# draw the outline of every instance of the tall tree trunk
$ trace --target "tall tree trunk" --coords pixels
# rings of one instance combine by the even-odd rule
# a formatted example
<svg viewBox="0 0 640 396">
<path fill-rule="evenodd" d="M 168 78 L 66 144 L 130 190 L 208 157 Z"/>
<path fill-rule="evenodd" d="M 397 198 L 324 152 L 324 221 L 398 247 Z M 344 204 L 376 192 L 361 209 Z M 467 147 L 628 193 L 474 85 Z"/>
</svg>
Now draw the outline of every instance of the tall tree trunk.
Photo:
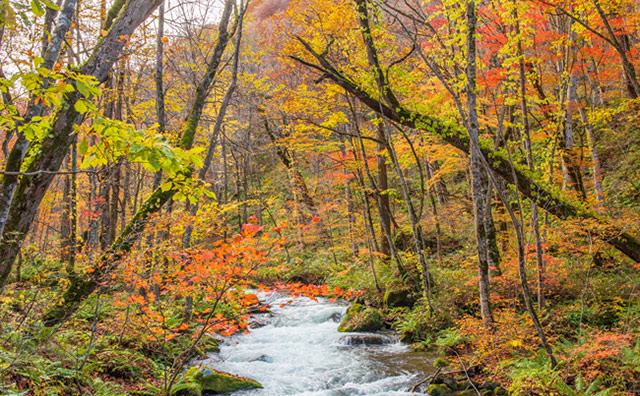
<svg viewBox="0 0 640 396">
<path fill-rule="evenodd" d="M 467 98 L 467 109 L 470 139 L 475 143 L 471 148 L 470 171 L 471 175 L 476 239 L 478 258 L 479 289 L 481 313 L 485 325 L 491 326 L 493 322 L 490 301 L 488 253 L 487 244 L 487 233 L 485 227 L 487 197 L 489 196 L 488 186 L 489 182 L 486 172 L 481 161 L 481 153 L 474 147 L 479 146 L 479 133 L 476 90 L 476 36 L 477 18 L 474 1 L 469 1 L 467 5 L 467 66 L 466 70 L 467 84 L 466 94 Z"/>
<path fill-rule="evenodd" d="M 601 165 L 597 148 L 597 142 L 593 125 L 589 120 L 585 110 L 583 107 L 579 107 L 579 111 L 582 122 L 587 132 L 589 147 L 591 152 L 592 172 L 596 201 L 601 211 L 604 209 L 604 193 L 602 185 L 602 172 Z"/>
<path fill-rule="evenodd" d="M 433 185 L 432 178 L 433 180 L 432 168 L 428 159 L 427 158 L 425 169 L 428 182 L 428 186 L 427 190 L 428 196 L 432 210 L 433 215 L 435 220 L 436 242 L 436 252 L 439 266 L 443 266 L 442 249 L 442 236 L 439 212 L 438 211 L 438 202 L 436 198 L 437 192 L 434 192 L 435 188 Z"/>
<path fill-rule="evenodd" d="M 379 201 L 381 228 L 380 253 L 389 256 L 390 254 L 390 248 L 388 238 L 386 238 L 383 228 L 391 230 L 391 211 L 389 202 L 388 187 L 388 178 L 386 160 L 386 156 L 382 154 L 385 149 L 386 138 L 382 124 L 378 124 L 377 133 L 378 146 L 377 165 L 378 186 L 379 192 L 376 197 Z"/>
<path fill-rule="evenodd" d="M 521 110 L 523 123 L 524 143 L 527 156 L 527 161 L 530 171 L 535 175 L 536 168 L 533 156 L 533 152 L 530 134 L 529 114 L 527 97 L 526 92 L 526 78 L 524 54 L 521 39 L 517 40 L 517 48 L 519 59 L 519 85 L 521 100 Z M 538 306 L 541 311 L 545 305 L 544 290 L 544 282 L 545 264 L 543 260 L 543 252 L 539 224 L 538 208 L 537 203 L 531 200 L 531 220 L 533 228 L 535 243 L 536 260 L 538 279 Z M 520 26 L 518 20 L 517 10 L 513 9 L 516 22 L 515 27 L 515 32 L 519 38 L 520 32 Z"/>
<path fill-rule="evenodd" d="M 496 229 L 492 211 L 492 201 L 493 191 L 491 181 L 487 178 L 487 186 L 485 198 L 486 202 L 485 201 L 484 225 L 487 243 L 487 260 L 489 267 L 489 275 L 492 276 L 493 274 L 500 275 L 502 274 L 501 265 L 501 258 L 500 251 L 498 247 L 497 236 L 497 231 Z"/>
<path fill-rule="evenodd" d="M 392 137 L 386 125 L 386 119 L 383 115 L 380 119 L 379 127 L 383 128 L 387 150 L 390 155 L 398 174 L 404 198 L 409 214 L 409 218 L 412 230 L 416 254 L 418 258 L 422 277 L 422 282 L 424 294 L 427 299 L 430 312 L 433 308 L 430 301 L 431 287 L 431 276 L 427 260 L 424 253 L 424 243 L 421 230 L 412 201 L 410 197 L 410 192 L 396 154 Z M 371 31 L 369 21 L 368 9 L 366 0 L 355 0 L 359 23 L 361 27 L 363 40 L 366 48 L 369 65 L 373 70 L 378 91 L 380 98 L 387 101 L 389 105 L 394 107 L 400 104 L 389 88 L 388 82 L 384 73 L 381 67 Z"/>
</svg>

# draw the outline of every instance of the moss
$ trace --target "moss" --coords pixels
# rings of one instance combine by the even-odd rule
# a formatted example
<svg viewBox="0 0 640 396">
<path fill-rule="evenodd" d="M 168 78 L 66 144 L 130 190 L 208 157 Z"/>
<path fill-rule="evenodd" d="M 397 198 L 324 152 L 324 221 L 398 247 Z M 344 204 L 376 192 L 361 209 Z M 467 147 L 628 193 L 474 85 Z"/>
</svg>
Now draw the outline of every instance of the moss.
<svg viewBox="0 0 640 396">
<path fill-rule="evenodd" d="M 383 326 L 383 318 L 379 310 L 375 308 L 365 308 L 359 304 L 353 304 L 347 311 L 345 317 L 339 326 L 337 331 L 344 332 L 363 332 L 380 330 Z"/>
<path fill-rule="evenodd" d="M 445 395 L 451 392 L 451 389 L 447 386 L 443 384 L 433 384 L 428 387 L 427 392 L 429 396 L 440 396 Z"/>
<path fill-rule="evenodd" d="M 449 364 L 450 364 L 448 360 L 443 358 L 436 358 L 433 364 L 435 368 L 441 368 L 449 366 Z"/>
<path fill-rule="evenodd" d="M 401 285 L 391 285 L 385 292 L 383 299 L 384 306 L 388 308 L 401 307 L 413 307 L 417 301 L 411 289 L 405 286 Z"/>
<path fill-rule="evenodd" d="M 345 317 L 348 316 L 352 316 L 361 311 L 365 308 L 364 307 L 362 304 L 356 303 L 354 303 L 347 309 Z"/>
<path fill-rule="evenodd" d="M 256 381 L 248 378 L 237 376 L 219 371 L 206 367 L 198 368 L 192 367 L 185 375 L 185 377 L 192 377 L 193 380 L 200 385 L 202 392 L 219 393 L 234 392 L 239 390 L 248 389 L 262 388 L 262 385 Z"/>
</svg>

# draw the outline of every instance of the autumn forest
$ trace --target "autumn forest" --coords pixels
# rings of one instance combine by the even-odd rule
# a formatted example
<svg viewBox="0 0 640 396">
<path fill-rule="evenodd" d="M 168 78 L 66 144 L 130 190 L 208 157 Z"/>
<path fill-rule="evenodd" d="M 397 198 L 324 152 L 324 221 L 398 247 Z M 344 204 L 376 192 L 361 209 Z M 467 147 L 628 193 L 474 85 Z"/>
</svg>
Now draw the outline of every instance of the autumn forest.
<svg viewBox="0 0 640 396">
<path fill-rule="evenodd" d="M 368 395 L 558 395 L 577 396 L 640 395 L 640 4 L 637 0 L 0 0 L 0 395 L 8 395 Z"/>
</svg>

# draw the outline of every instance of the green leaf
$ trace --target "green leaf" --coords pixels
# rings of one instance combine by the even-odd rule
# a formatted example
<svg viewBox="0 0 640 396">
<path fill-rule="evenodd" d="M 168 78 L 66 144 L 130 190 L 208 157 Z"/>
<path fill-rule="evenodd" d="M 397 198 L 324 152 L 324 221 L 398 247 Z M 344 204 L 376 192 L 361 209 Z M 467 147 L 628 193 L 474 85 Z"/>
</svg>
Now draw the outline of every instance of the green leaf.
<svg viewBox="0 0 640 396">
<path fill-rule="evenodd" d="M 161 191 L 165 192 L 169 190 L 173 187 L 173 184 L 169 181 L 167 182 L 165 182 L 161 187 Z"/>
<path fill-rule="evenodd" d="M 85 136 L 79 143 L 78 146 L 78 151 L 81 155 L 85 155 L 88 149 L 88 142 Z"/>
<path fill-rule="evenodd" d="M 80 100 L 81 101 L 77 101 L 74 106 L 75 110 L 79 113 L 82 114 L 86 113 L 88 109 L 84 101 Z"/>
<path fill-rule="evenodd" d="M 84 82 L 77 80 L 76 81 L 76 85 L 78 92 L 80 92 L 83 96 L 88 97 L 89 97 L 90 93 L 88 88 L 86 84 Z"/>
<path fill-rule="evenodd" d="M 31 3 L 31 9 L 34 14 L 38 17 L 42 16 L 44 14 L 44 10 L 41 4 L 40 5 L 40 0 L 32 0 Z"/>
<path fill-rule="evenodd" d="M 60 7 L 54 3 L 49 0 L 41 0 L 42 3 L 47 7 L 53 10 L 60 11 Z"/>
</svg>

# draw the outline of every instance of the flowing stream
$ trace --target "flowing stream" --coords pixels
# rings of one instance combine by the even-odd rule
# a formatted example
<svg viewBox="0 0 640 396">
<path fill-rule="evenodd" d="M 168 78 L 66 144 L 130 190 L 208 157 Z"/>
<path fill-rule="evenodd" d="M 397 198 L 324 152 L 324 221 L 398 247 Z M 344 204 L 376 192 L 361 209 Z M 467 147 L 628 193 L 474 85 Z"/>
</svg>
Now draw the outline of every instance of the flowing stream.
<svg viewBox="0 0 640 396">
<path fill-rule="evenodd" d="M 411 387 L 434 371 L 432 364 L 434 356 L 424 353 L 412 352 L 408 346 L 400 343 L 393 334 L 349 333 L 338 333 L 337 327 L 346 309 L 346 305 L 321 299 L 317 302 L 304 298 L 293 300 L 279 294 L 258 294 L 262 301 L 271 305 L 271 313 L 256 315 L 256 320 L 265 325 L 254 329 L 248 334 L 237 335 L 225 340 L 221 345 L 221 352 L 200 363 L 223 371 L 252 378 L 264 385 L 263 389 L 238 392 L 233 395 L 252 396 L 274 396 L 295 395 L 299 396 L 398 395 L 411 395 Z M 363 341 L 362 337 L 376 345 L 356 344 Z"/>
</svg>

